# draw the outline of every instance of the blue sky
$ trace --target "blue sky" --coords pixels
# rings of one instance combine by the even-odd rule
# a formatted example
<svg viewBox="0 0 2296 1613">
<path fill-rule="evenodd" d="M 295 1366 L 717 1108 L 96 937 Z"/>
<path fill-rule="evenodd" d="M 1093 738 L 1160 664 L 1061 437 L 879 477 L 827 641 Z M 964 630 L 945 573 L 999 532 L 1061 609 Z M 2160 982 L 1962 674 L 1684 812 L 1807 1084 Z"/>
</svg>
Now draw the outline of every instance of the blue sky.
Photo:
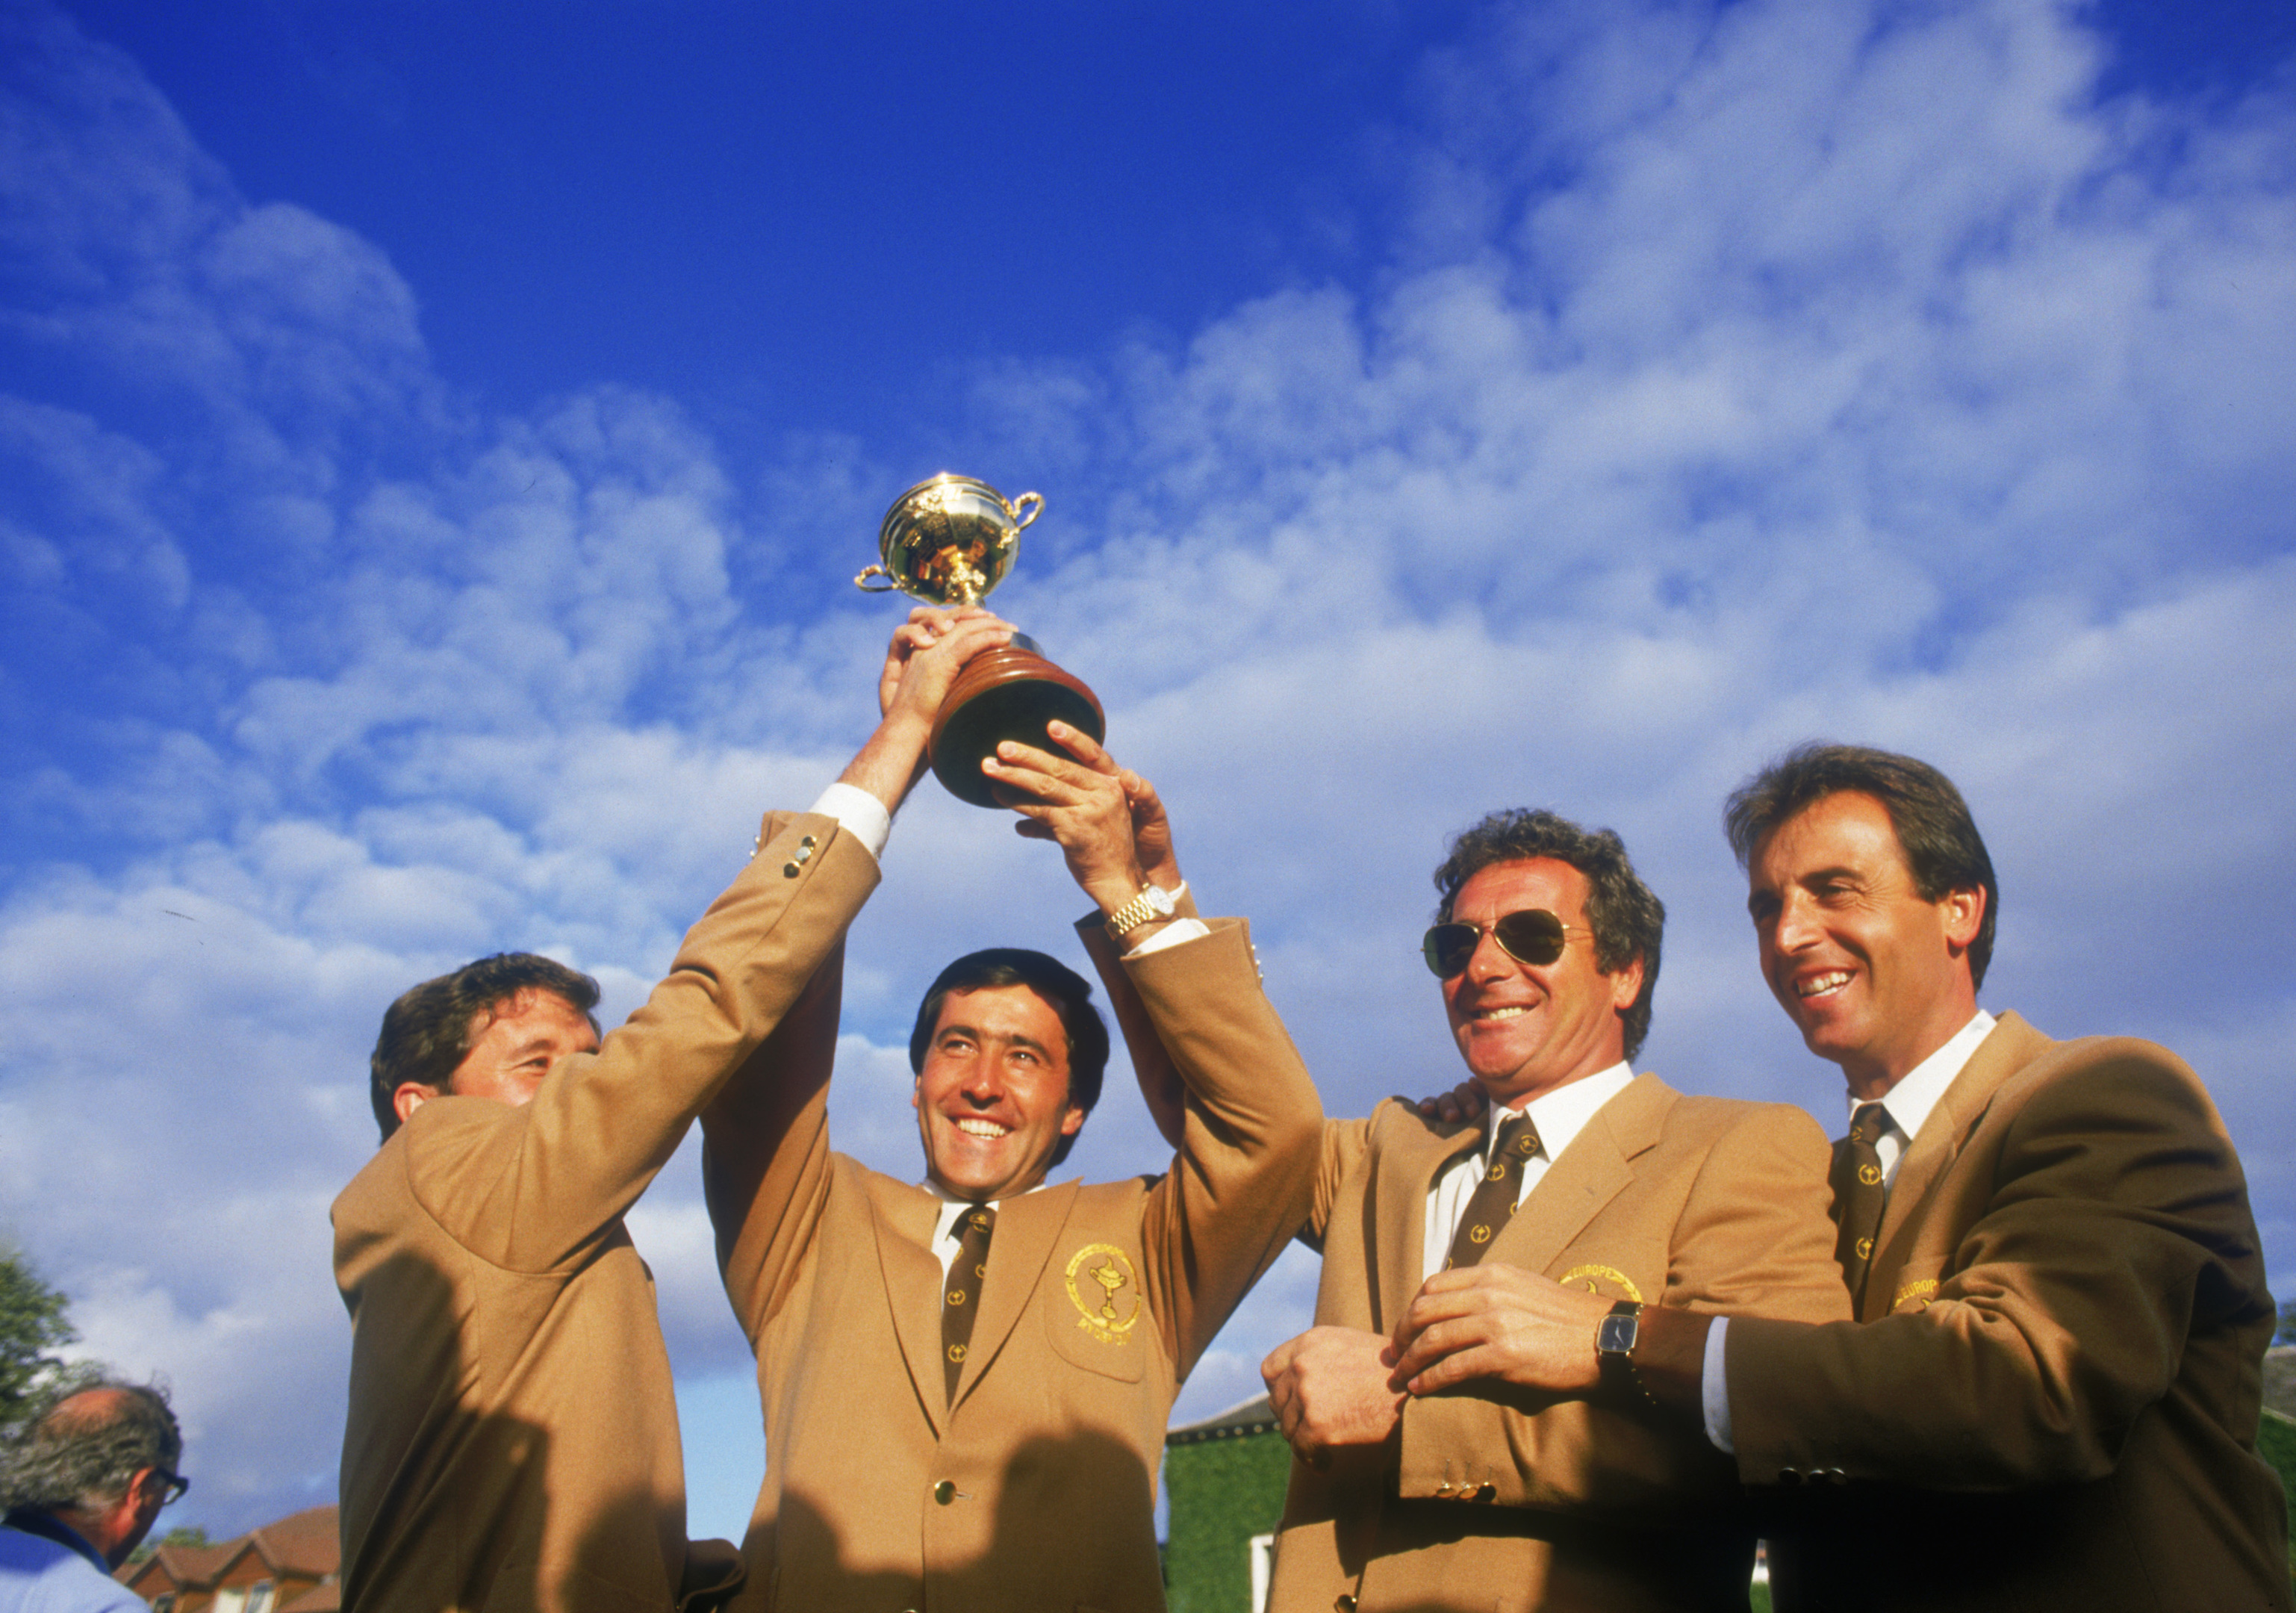
<svg viewBox="0 0 2296 1613">
<path fill-rule="evenodd" d="M 636 1002 L 771 807 L 808 802 L 867 730 L 873 660 L 897 612 L 850 591 L 891 496 L 940 467 L 1048 497 L 998 603 L 1103 695 L 1114 749 L 1162 785 L 1206 904 L 1251 917 L 1274 993 L 1338 1114 L 1456 1079 L 1436 995 L 1413 953 L 1445 835 L 1497 804 L 1542 804 L 1621 830 L 1672 916 L 1647 1065 L 1683 1087 L 1804 1103 L 1839 1130 L 1840 1090 L 1762 992 L 1717 810 L 1730 785 L 1788 742 L 1824 735 L 1912 749 L 1960 780 L 1991 841 L 2005 897 L 1989 1001 L 2055 1033 L 2153 1035 L 2203 1072 L 2244 1155 L 2279 1287 L 2296 1282 L 2291 919 L 2290 728 L 2296 700 L 2296 24 L 2255 5 L 1442 4 L 1284 8 L 1012 6 L 962 27 L 926 5 L 770 13 L 669 4 L 538 8 L 4 3 L 0 29 L 0 1226 L 70 1291 L 92 1353 L 174 1379 L 201 1484 L 171 1518 L 229 1531 L 332 1494 L 348 1330 L 327 1275 L 326 1205 L 373 1146 L 361 1079 L 381 1008 L 408 983 L 499 947 L 545 949 L 601 975 L 616 1016 Z M 986 814 L 921 794 L 855 935 L 833 1123 L 843 1146 L 889 1170 L 914 1168 L 901 1039 L 922 985 L 955 951 L 1016 941 L 1062 950 L 1078 900 L 1054 857 Z M 690 1155 L 634 1215 L 690 1411 L 696 1531 L 737 1532 L 757 1477 L 742 1342 L 717 1291 Z M 1183 1396 L 1187 1417 L 1253 1393 L 1259 1355 L 1308 1320 L 1313 1265 L 1292 1255 L 1250 1301 Z M 1075 1158 L 1095 1176 L 1156 1168 L 1154 1140 L 1119 1079 Z"/>
</svg>

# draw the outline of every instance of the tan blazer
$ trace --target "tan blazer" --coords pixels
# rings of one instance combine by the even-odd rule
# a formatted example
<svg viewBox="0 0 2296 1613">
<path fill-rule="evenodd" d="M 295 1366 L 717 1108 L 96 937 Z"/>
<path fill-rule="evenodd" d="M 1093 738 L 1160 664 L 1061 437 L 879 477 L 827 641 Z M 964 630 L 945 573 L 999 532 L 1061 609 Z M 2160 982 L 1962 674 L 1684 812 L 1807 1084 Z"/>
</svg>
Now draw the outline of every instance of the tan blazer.
<svg viewBox="0 0 2296 1613">
<path fill-rule="evenodd" d="M 1152 1611 L 1164 1607 L 1152 1516 L 1158 1460 L 1176 1386 L 1308 1213 L 1322 1115 L 1307 1074 L 1255 975 L 1244 926 L 1222 920 L 1210 936 L 1124 965 L 1194 1091 L 1178 1156 L 1165 1175 L 1100 1185 L 1067 1182 L 1001 1201 L 969 1354 L 953 1407 L 946 1398 L 940 1339 L 941 1271 L 930 1247 L 939 1200 L 830 1151 L 823 1109 L 837 1005 L 825 995 L 776 1038 L 772 1079 L 742 1078 L 705 1115 L 705 1169 L 728 1294 L 756 1349 L 769 1466 L 743 1549 L 750 1570 L 737 1608 L 866 1613 L 882 1609 Z"/>
<path fill-rule="evenodd" d="M 1279 1613 L 1374 1610 L 1744 1608 L 1754 1539 L 1727 1463 L 1694 1427 L 1580 1401 L 1558 1403 L 1488 1388 L 1406 1402 L 1398 1436 L 1375 1461 L 1341 1459 L 1324 1474 L 1293 1461 L 1269 1605 Z M 1679 1094 L 1646 1074 L 1605 1104 L 1555 1161 L 1485 1256 L 1608 1295 L 1707 1312 L 1763 1313 L 1816 1320 L 1848 1316 L 1849 1304 L 1832 1254 L 1823 1132 L 1800 1109 Z M 1421 1285 L 1426 1196 L 1441 1164 L 1480 1145 L 1482 1125 L 1427 1122 L 1407 1102 L 1389 1100 L 1366 1121 L 1328 1123 L 1310 1232 L 1324 1249 L 1316 1322 L 1390 1333 Z"/>
<path fill-rule="evenodd" d="M 343 1609 L 414 1613 L 442 1609 L 668 1609 L 688 1570 L 682 1462 L 671 1383 L 650 1278 L 621 1218 L 676 1147 L 698 1110 L 767 1035 L 875 886 L 876 861 L 831 818 L 809 814 L 767 819 L 762 850 L 687 934 L 670 974 L 597 1053 L 565 1058 L 525 1107 L 454 1096 L 427 1102 L 378 1151 L 334 1203 L 335 1273 L 353 1325 L 352 1370 L 340 1475 Z"/>
<path fill-rule="evenodd" d="M 1734 1443 L 1748 1483 L 1794 1481 L 1799 1539 L 1775 1550 L 1781 1608 L 2173 1609 L 2289 1609 L 2284 1501 L 2276 1475 L 2256 1454 L 2260 1360 L 2276 1322 L 2241 1166 L 2211 1102 L 2192 1071 L 2162 1048 L 2126 1038 L 2055 1042 L 2005 1013 L 1942 1098 L 1898 1169 L 1869 1277 L 1864 1326 L 1826 1329 L 1733 1321 L 1726 1345 Z"/>
</svg>

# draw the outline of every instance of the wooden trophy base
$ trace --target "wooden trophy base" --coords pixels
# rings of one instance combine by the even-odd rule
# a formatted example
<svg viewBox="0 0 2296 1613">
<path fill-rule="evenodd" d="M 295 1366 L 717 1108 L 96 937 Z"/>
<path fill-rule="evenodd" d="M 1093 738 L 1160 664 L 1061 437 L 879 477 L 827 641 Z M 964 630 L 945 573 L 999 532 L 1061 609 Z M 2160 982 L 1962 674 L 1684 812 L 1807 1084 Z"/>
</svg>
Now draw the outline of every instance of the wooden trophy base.
<svg viewBox="0 0 2296 1613">
<path fill-rule="evenodd" d="M 932 769 L 951 794 L 976 806 L 997 808 L 980 764 L 1006 739 L 1062 754 L 1046 737 L 1046 724 L 1055 719 L 1091 736 L 1096 743 L 1105 737 L 1105 718 L 1097 698 L 1085 684 L 1031 649 L 1009 645 L 979 654 L 961 671 L 939 712 L 928 745 Z"/>
</svg>

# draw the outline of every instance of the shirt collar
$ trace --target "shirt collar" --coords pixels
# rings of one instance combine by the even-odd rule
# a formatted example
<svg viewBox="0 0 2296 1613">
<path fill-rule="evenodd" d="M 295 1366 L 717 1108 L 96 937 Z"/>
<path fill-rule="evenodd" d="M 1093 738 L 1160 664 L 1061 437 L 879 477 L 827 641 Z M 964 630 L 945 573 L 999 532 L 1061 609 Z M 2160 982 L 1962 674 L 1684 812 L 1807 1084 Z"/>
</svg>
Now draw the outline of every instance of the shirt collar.
<svg viewBox="0 0 2296 1613">
<path fill-rule="evenodd" d="M 1550 1163 L 1557 1158 L 1602 1107 L 1634 1080 L 1629 1066 L 1623 1061 L 1542 1094 L 1520 1108 L 1503 1110 L 1494 1107 L 1486 1115 L 1486 1156 L 1496 1137 L 1498 1126 L 1514 1115 L 1528 1113 L 1539 1137 L 1541 1151 Z"/>
<path fill-rule="evenodd" d="M 29 1508 L 9 1509 L 5 1516 L 5 1527 L 63 1545 L 79 1554 L 109 1578 L 114 1571 L 92 1544 L 76 1531 L 47 1513 Z"/>
<path fill-rule="evenodd" d="M 919 1186 L 940 1201 L 938 1211 L 934 1235 L 936 1241 L 952 1240 L 951 1230 L 959 1214 L 977 1202 L 955 1197 L 928 1177 Z M 1043 1190 L 1053 1184 L 1049 1176 L 1020 1197 L 1025 1197 Z M 993 1213 L 1000 1207 L 1001 1200 L 982 1201 Z"/>
<path fill-rule="evenodd" d="M 1997 1022 L 1980 1008 L 1963 1028 L 1894 1085 L 1882 1100 L 1894 1127 L 1904 1133 L 1910 1145 L 1937 1103 Z M 1853 1092 L 1849 1100 L 1852 1115 L 1862 1104 Z"/>
</svg>

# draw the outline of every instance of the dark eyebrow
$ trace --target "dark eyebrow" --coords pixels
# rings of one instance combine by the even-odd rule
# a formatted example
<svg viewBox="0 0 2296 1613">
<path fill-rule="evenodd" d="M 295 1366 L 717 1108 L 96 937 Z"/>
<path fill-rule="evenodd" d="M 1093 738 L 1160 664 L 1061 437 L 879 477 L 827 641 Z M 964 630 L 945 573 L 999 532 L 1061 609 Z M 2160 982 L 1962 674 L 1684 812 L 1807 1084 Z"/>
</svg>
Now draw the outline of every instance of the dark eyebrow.
<svg viewBox="0 0 2296 1613">
<path fill-rule="evenodd" d="M 1856 868 L 1844 865 L 1837 865 L 1809 871 L 1799 878 L 1797 883 L 1807 885 L 1816 883 L 1845 880 L 1855 884 L 1861 876 Z"/>
</svg>

